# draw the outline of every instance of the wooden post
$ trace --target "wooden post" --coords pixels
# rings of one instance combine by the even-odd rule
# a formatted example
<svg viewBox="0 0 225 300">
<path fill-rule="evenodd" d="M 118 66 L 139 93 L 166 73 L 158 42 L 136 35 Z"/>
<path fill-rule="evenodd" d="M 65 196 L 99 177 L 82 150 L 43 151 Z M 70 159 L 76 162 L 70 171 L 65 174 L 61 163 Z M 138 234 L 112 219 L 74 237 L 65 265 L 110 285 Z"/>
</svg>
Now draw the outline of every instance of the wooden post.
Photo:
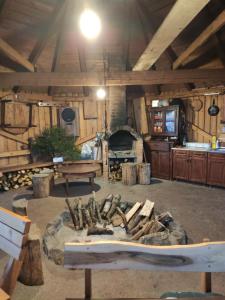
<svg viewBox="0 0 225 300">
<path fill-rule="evenodd" d="M 33 175 L 32 179 L 33 183 L 33 187 L 34 195 L 35 198 L 44 198 L 49 196 L 50 189 L 49 184 L 49 175 L 47 174 L 35 174 L 37 175 Z"/>
<path fill-rule="evenodd" d="M 123 163 L 122 166 L 122 183 L 126 185 L 135 185 L 137 182 L 137 172 L 136 163 Z"/>
<path fill-rule="evenodd" d="M 211 293 L 212 291 L 211 276 L 211 272 L 204 272 L 200 274 L 200 287 L 202 292 L 207 293 Z M 210 240 L 206 238 L 205 239 L 204 237 L 203 242 L 210 242 Z"/>
<path fill-rule="evenodd" d="M 91 272 L 91 269 L 85 269 L 85 299 L 87 299 L 88 300 L 92 298 L 92 287 L 91 274 L 92 276 Z"/>
<path fill-rule="evenodd" d="M 151 180 L 150 175 L 151 177 L 150 164 L 151 163 L 141 163 L 137 165 L 138 179 L 138 183 L 144 185 L 149 185 Z"/>
</svg>

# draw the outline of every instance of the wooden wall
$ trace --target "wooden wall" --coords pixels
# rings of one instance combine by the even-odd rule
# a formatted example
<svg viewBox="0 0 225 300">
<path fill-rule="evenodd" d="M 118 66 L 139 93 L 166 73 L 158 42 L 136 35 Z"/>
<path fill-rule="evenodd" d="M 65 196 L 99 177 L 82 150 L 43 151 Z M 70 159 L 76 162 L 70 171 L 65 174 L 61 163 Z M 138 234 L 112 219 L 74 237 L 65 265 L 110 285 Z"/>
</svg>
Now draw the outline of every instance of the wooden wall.
<svg viewBox="0 0 225 300">
<path fill-rule="evenodd" d="M 37 127 L 30 128 L 24 132 L 20 129 L 21 133 L 16 135 L 0 130 L 0 167 L 26 164 L 30 162 L 30 156 L 27 151 L 28 145 L 28 139 L 37 136 L 46 128 L 57 125 L 57 108 L 52 106 L 52 124 L 50 124 L 51 120 L 49 107 L 43 107 L 33 106 L 33 124 L 37 125 Z M 97 114 L 97 118 L 93 119 L 85 119 L 84 112 L 84 101 L 78 101 L 76 102 L 72 101 L 67 103 L 67 106 L 75 107 L 79 109 L 80 127 L 80 135 L 77 141 L 78 142 L 94 134 L 98 131 L 102 131 L 104 127 L 104 103 L 100 102 L 93 102 L 90 104 L 96 108 Z M 29 119 L 28 107 L 24 104 L 17 103 L 15 104 L 6 104 L 6 123 L 9 123 L 13 125 L 24 125 L 28 124 Z M 10 132 L 14 131 L 18 133 L 18 129 L 10 129 Z M 23 143 L 19 142 L 23 140 Z"/>
</svg>

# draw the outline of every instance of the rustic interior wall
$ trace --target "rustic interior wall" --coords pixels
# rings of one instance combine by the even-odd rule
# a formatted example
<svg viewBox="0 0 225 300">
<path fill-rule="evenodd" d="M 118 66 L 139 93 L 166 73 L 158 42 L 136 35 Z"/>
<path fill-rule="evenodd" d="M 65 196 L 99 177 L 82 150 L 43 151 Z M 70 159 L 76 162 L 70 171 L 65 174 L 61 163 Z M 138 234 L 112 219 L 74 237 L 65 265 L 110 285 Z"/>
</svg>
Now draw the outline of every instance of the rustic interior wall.
<svg viewBox="0 0 225 300">
<path fill-rule="evenodd" d="M 0 128 L 0 167 L 26 164 L 30 162 L 30 157 L 29 153 L 26 149 L 28 148 L 28 139 L 39 135 L 45 128 L 49 128 L 51 126 L 56 126 L 58 122 L 57 109 L 56 107 L 52 107 L 52 117 L 50 117 L 50 111 L 49 107 L 43 107 L 33 106 L 33 122 L 36 126 L 25 131 L 24 129 L 7 129 L 11 132 L 2 131 Z M 101 131 L 104 129 L 105 103 L 96 101 L 92 103 L 96 110 L 94 119 L 89 114 L 89 119 L 85 118 L 83 101 L 72 102 L 68 102 L 68 106 L 79 108 L 80 130 L 80 135 L 77 141 L 78 143 L 85 139 L 95 135 L 97 131 Z M 15 126 L 27 125 L 29 120 L 28 107 L 17 103 L 18 104 L 6 104 L 6 117 L 5 122 Z M 21 132 L 21 134 L 13 134 L 12 132 L 16 133 Z M 65 96 L 64 100 L 66 100 Z"/>
</svg>

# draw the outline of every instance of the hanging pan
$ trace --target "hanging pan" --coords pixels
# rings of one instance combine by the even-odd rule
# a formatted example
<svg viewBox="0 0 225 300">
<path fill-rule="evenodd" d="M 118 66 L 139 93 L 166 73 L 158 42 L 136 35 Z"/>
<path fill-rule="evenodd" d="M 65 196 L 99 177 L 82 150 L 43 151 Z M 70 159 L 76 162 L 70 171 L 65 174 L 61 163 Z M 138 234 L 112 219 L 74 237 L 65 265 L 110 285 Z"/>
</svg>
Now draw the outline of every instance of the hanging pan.
<svg viewBox="0 0 225 300">
<path fill-rule="evenodd" d="M 215 106 L 215 99 L 213 99 L 213 103 L 208 109 L 208 114 L 211 116 L 217 116 L 219 112 L 220 109 L 219 108 L 216 104 Z"/>
</svg>

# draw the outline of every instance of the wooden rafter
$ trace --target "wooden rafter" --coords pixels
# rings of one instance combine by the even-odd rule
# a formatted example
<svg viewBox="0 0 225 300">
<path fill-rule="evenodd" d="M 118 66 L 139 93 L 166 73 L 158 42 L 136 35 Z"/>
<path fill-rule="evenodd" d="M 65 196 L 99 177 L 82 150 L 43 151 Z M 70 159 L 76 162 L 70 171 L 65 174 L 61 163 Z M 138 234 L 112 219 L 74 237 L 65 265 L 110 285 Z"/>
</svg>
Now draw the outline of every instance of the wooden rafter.
<svg viewBox="0 0 225 300">
<path fill-rule="evenodd" d="M 4 72 L 0 73 L 0 88 L 9 88 L 15 85 L 43 87 L 51 85 L 52 86 L 72 86 L 76 87 L 89 86 L 100 86 L 106 83 L 106 86 L 144 85 L 161 84 L 176 84 L 188 82 L 214 84 L 224 84 L 225 79 L 225 69 L 183 69 L 179 70 L 149 71 L 106 72 L 104 75 L 104 72 L 82 72 L 78 73 L 68 72 L 55 72 L 51 73 L 45 72 L 36 72 L 32 73 L 24 72 L 14 72 L 8 73 Z"/>
<path fill-rule="evenodd" d="M 181 65 L 184 66 L 187 60 L 193 52 L 201 46 L 215 33 L 221 28 L 225 25 L 225 11 L 224 9 L 215 20 L 208 26 L 206 28 L 189 46 L 189 47 L 185 49 L 175 61 L 173 64 L 173 69 L 178 69 Z"/>
<path fill-rule="evenodd" d="M 148 29 L 148 36 L 149 34 L 148 42 L 149 42 L 151 37 L 153 36 L 156 31 L 157 30 L 155 25 L 152 21 L 148 13 L 148 8 L 144 3 L 139 0 L 136 0 L 136 3 L 137 9 L 142 19 L 146 21 L 146 25 Z M 178 57 L 170 45 L 165 51 L 165 55 L 170 66 L 170 68 L 172 68 L 172 64 L 176 59 Z M 190 83 L 184 83 L 184 87 L 188 90 L 193 90 L 191 89 L 195 88 L 194 84 Z"/>
<path fill-rule="evenodd" d="M 34 72 L 34 65 L 31 63 L 22 55 L 15 49 L 2 39 L 0 37 L 0 51 L 1 51 L 8 57 L 12 60 L 14 61 L 28 70 L 32 72 Z"/>
<path fill-rule="evenodd" d="M 61 18 L 64 12 L 65 4 L 65 2 L 64 1 L 60 1 L 56 6 L 54 10 L 50 19 L 50 20 L 46 26 L 47 30 L 43 31 L 43 35 L 41 37 L 37 42 L 34 47 L 29 57 L 29 61 L 30 61 L 34 64 L 36 64 L 38 59 L 39 58 L 49 39 L 53 34 L 57 32 L 57 25 Z"/>
<path fill-rule="evenodd" d="M 140 57 L 132 70 L 138 71 L 143 70 L 148 70 L 158 59 L 161 55 L 176 38 L 187 26 L 201 10 L 205 7 L 209 0 L 188 1 L 186 0 L 177 0 L 167 16 L 149 43 L 145 50 Z"/>
</svg>

